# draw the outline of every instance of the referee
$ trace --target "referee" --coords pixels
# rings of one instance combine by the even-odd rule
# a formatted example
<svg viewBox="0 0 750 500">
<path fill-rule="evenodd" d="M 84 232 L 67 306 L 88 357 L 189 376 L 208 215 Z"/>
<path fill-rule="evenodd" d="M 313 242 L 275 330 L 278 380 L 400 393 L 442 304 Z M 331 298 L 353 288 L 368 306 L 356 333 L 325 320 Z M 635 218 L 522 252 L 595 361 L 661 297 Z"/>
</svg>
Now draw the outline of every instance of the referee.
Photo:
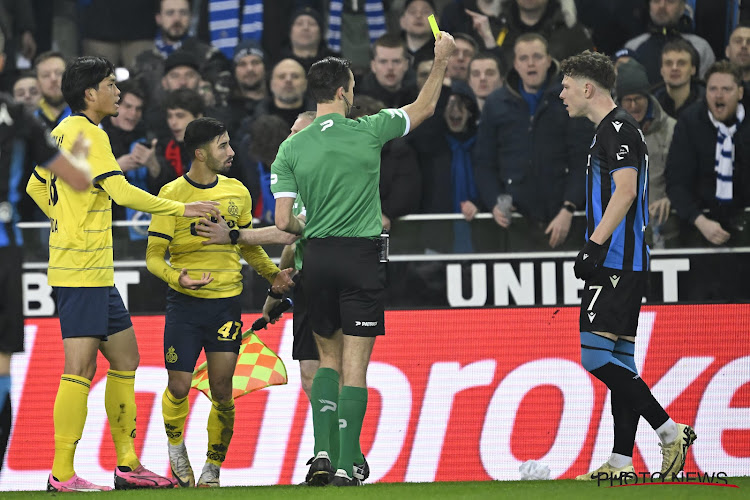
<svg viewBox="0 0 750 500">
<path fill-rule="evenodd" d="M 362 484 L 353 475 L 353 465 L 365 463 L 358 443 L 367 404 L 366 372 L 376 336 L 384 334 L 383 282 L 379 264 L 378 245 L 382 224 L 379 194 L 380 159 L 382 146 L 391 139 L 405 135 L 433 114 L 440 92 L 448 61 L 455 48 L 453 36 L 441 31 L 435 44 L 435 60 L 429 77 L 416 101 L 399 109 L 385 109 L 374 115 L 353 120 L 347 119 L 354 96 L 354 78 L 347 60 L 328 57 L 314 64 L 308 74 L 308 91 L 317 103 L 317 117 L 310 125 L 284 142 L 272 166 L 271 188 L 276 200 L 275 222 L 279 229 L 304 236 L 307 241 L 305 252 L 305 284 L 312 328 L 320 356 L 320 367 L 315 375 L 311 390 L 315 444 L 315 456 L 307 476 L 309 485 L 352 486 Z M 297 195 L 303 199 L 307 210 L 306 223 L 291 213 Z M 333 433 L 340 436 L 339 450 L 332 449 Z"/>
</svg>

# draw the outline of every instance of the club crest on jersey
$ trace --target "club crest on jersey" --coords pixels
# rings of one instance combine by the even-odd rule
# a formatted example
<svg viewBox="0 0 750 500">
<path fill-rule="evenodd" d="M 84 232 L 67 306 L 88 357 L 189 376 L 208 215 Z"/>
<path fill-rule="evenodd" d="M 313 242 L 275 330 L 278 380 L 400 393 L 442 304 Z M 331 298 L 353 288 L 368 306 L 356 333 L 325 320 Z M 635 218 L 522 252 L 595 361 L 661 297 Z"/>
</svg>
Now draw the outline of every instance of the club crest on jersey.
<svg viewBox="0 0 750 500">
<path fill-rule="evenodd" d="M 593 137 L 592 144 L 591 142 L 590 149 L 593 148 L 596 143 L 597 137 L 596 133 Z"/>
<path fill-rule="evenodd" d="M 617 121 L 613 121 L 612 124 L 616 131 L 618 134 L 623 124 L 623 122 Z"/>
<path fill-rule="evenodd" d="M 228 214 L 236 217 L 239 216 L 239 209 L 237 205 L 231 200 L 230 199 L 228 206 Z"/>
<path fill-rule="evenodd" d="M 624 160 L 627 155 L 629 152 L 629 146 L 624 144 L 622 145 L 621 145 L 619 150 L 616 155 L 617 160 Z"/>
</svg>

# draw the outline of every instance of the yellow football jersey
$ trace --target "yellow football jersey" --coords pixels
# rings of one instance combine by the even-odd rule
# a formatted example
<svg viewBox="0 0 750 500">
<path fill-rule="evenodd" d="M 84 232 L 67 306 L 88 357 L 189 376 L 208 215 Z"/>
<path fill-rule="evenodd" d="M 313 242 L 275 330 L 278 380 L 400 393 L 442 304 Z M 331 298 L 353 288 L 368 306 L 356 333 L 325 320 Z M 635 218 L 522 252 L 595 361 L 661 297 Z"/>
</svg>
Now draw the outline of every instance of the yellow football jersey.
<svg viewBox="0 0 750 500">
<path fill-rule="evenodd" d="M 167 280 L 169 286 L 180 293 L 201 298 L 222 298 L 236 296 L 242 292 L 241 260 L 241 245 L 203 245 L 204 238 L 197 235 L 195 226 L 201 218 L 190 218 L 167 216 L 154 216 L 149 227 L 149 241 L 153 238 L 162 238 L 168 241 L 171 269 L 178 272 L 182 269 L 187 269 L 192 278 L 199 279 L 203 273 L 210 273 L 214 280 L 209 284 L 197 290 L 185 289 Z M 209 185 L 197 184 L 185 175 L 165 185 L 160 192 L 160 197 L 186 203 L 202 200 L 210 200 L 219 202 L 219 210 L 229 227 L 241 229 L 250 227 L 252 222 L 252 204 L 250 195 L 246 187 L 238 180 L 218 175 L 216 182 Z M 252 252 L 245 252 L 245 257 L 251 259 L 250 264 L 262 275 L 267 277 L 279 271 L 261 247 L 244 247 Z M 163 260 L 163 254 L 157 257 Z"/>
</svg>

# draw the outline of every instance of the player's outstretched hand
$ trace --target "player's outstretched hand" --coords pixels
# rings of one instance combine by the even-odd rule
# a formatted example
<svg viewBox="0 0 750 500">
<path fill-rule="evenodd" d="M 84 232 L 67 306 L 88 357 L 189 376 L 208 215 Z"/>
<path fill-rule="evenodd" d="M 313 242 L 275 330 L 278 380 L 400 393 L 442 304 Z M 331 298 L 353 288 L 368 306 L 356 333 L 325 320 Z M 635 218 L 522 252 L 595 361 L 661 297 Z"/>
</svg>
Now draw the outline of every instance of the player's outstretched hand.
<svg viewBox="0 0 750 500">
<path fill-rule="evenodd" d="M 203 245 L 220 244 L 228 244 L 232 242 L 229 235 L 230 229 L 223 217 L 219 216 L 216 223 L 203 217 L 195 226 L 195 229 L 197 234 L 208 239 L 202 242 Z"/>
<path fill-rule="evenodd" d="M 207 214 L 216 218 L 220 217 L 220 213 L 217 207 L 218 207 L 219 203 L 214 201 L 198 201 L 186 204 L 185 205 L 185 211 L 183 215 L 185 217 L 205 217 Z"/>
<path fill-rule="evenodd" d="M 211 273 L 203 273 L 201 280 L 195 280 L 189 277 L 187 270 L 183 268 L 180 273 L 178 281 L 180 285 L 184 288 L 192 290 L 197 290 L 206 285 L 212 282 L 214 278 L 211 277 Z"/>
<path fill-rule="evenodd" d="M 440 31 L 440 36 L 437 41 L 436 39 L 434 52 L 435 56 L 435 60 L 440 60 L 447 61 L 456 49 L 454 38 L 448 33 L 444 31 Z"/>
<path fill-rule="evenodd" d="M 584 245 L 583 249 L 579 253 L 574 264 L 574 273 L 577 278 L 586 281 L 593 277 L 598 267 L 600 267 L 602 261 L 606 254 L 604 246 L 596 243 L 589 239 Z"/>
<path fill-rule="evenodd" d="M 275 293 L 282 294 L 286 292 L 291 288 L 294 287 L 294 283 L 292 277 L 295 271 L 293 268 L 288 268 L 280 271 L 277 275 L 270 289 Z"/>
</svg>

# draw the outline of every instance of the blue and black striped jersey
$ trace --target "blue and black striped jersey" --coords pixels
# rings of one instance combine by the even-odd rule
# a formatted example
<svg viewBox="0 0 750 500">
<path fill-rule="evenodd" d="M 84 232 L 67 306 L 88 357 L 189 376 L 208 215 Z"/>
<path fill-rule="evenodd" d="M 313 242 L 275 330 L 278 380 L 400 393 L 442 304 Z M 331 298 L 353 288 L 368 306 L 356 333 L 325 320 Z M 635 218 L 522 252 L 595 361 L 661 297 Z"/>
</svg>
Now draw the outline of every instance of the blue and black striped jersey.
<svg viewBox="0 0 750 500">
<path fill-rule="evenodd" d="M 589 153 L 586 180 L 587 184 L 586 191 L 587 240 L 600 222 L 616 187 L 612 174 L 618 170 L 625 168 L 635 169 L 638 174 L 638 193 L 626 215 L 605 244 L 608 253 L 602 265 L 609 268 L 631 271 L 644 271 L 649 269 L 649 249 L 645 241 L 645 230 L 648 223 L 648 152 L 644 137 L 637 122 L 623 109 L 615 108 L 598 125 Z"/>
</svg>

